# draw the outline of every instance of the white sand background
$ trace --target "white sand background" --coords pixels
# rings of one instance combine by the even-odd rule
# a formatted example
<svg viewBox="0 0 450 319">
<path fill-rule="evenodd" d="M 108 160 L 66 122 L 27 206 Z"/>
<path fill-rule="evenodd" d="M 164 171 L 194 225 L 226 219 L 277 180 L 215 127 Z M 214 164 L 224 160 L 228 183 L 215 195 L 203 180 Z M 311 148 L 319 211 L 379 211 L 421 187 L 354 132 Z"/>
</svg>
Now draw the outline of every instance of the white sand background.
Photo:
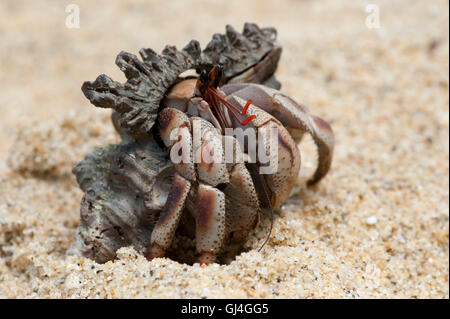
<svg viewBox="0 0 450 319">
<path fill-rule="evenodd" d="M 448 1 L 372 1 L 380 10 L 380 28 L 367 28 L 366 1 L 200 1 L 71 1 L 80 7 L 80 29 L 69 29 L 65 27 L 67 1 L 33 1 L 1 0 L 0 8 L 0 298 L 118 298 L 150 297 L 177 298 L 224 297 L 261 298 L 449 298 L 449 33 Z M 293 194 L 276 214 L 273 237 L 261 252 L 256 251 L 267 232 L 267 218 L 245 245 L 247 250 L 228 265 L 190 266 L 167 259 L 148 261 L 130 248 L 119 249 L 118 260 L 101 265 L 87 259 L 65 256 L 79 218 L 79 205 L 82 194 L 70 172 L 72 166 L 94 148 L 118 140 L 109 121 L 109 111 L 96 109 L 84 97 L 80 89 L 82 83 L 104 73 L 121 82 L 125 78 L 113 62 L 121 49 L 136 54 L 141 47 L 150 47 L 160 52 L 167 43 L 182 47 L 195 37 L 204 46 L 215 32 L 223 32 L 227 23 L 240 30 L 246 21 L 276 27 L 284 49 L 277 74 L 284 91 L 332 124 L 336 135 L 335 157 L 331 172 L 316 188 L 305 187 L 305 177 L 313 170 L 314 161 L 309 144 L 302 145 L 304 157 L 303 170 Z"/>
</svg>

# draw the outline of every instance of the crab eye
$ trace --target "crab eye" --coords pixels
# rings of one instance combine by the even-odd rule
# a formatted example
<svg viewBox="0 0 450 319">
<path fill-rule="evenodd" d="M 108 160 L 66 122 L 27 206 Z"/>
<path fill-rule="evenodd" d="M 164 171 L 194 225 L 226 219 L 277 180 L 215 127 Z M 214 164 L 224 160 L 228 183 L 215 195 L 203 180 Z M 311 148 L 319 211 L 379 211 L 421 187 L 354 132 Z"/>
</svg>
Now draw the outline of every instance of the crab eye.
<svg viewBox="0 0 450 319">
<path fill-rule="evenodd" d="M 223 66 L 222 64 L 218 64 L 216 69 L 217 71 L 216 78 L 215 76 L 214 83 L 214 87 L 218 87 L 221 81 L 223 74 Z"/>
<path fill-rule="evenodd" d="M 208 75 L 206 71 L 204 69 L 200 74 L 200 81 L 205 84 L 208 82 Z"/>
<path fill-rule="evenodd" d="M 219 63 L 217 66 L 217 77 L 219 81 L 220 81 L 223 75 L 223 65 Z"/>
</svg>

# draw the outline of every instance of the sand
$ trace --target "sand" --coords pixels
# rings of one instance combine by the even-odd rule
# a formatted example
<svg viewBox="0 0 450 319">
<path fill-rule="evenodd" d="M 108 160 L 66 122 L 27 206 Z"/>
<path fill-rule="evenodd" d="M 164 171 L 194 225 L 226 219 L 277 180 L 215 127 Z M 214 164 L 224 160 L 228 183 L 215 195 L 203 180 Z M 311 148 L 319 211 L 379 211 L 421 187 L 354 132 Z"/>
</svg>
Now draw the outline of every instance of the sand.
<svg viewBox="0 0 450 319">
<path fill-rule="evenodd" d="M 80 29 L 66 29 L 65 5 L 59 1 L 7 1 L 0 2 L 0 112 L 0 297 L 5 298 L 293 298 L 449 298 L 449 66 L 448 1 L 374 1 L 380 8 L 380 29 L 366 28 L 365 1 L 259 1 L 195 1 L 191 2 L 133 1 L 122 3 L 75 1 L 80 7 Z M 216 264 L 203 268 L 162 258 L 149 262 L 131 248 L 124 247 L 117 252 L 119 259 L 100 265 L 88 259 L 66 255 L 79 219 L 81 193 L 70 168 L 96 147 L 119 140 L 109 121 L 109 111 L 92 107 L 81 93 L 80 84 L 104 72 L 120 82 L 125 78 L 114 64 L 115 55 L 122 49 L 136 54 L 141 47 L 151 47 L 159 51 L 167 44 L 183 46 L 194 37 L 205 46 L 213 32 L 222 32 L 228 22 L 240 30 L 246 20 L 265 26 L 276 26 L 284 50 L 277 74 L 285 92 L 331 123 L 336 135 L 335 156 L 331 173 L 315 188 L 307 188 L 304 181 L 314 168 L 314 154 L 310 141 L 302 142 L 303 167 L 293 194 L 276 214 L 273 236 L 263 250 L 258 251 L 270 223 L 267 217 L 245 244 L 245 251 L 227 265 Z"/>
</svg>

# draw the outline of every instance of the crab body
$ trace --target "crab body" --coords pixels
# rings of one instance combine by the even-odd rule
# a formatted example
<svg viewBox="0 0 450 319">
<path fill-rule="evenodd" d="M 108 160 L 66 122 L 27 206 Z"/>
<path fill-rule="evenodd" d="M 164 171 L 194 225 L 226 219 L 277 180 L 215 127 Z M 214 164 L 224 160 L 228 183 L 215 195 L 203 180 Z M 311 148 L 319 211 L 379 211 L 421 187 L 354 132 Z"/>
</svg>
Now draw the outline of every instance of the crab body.
<svg viewBox="0 0 450 319">
<path fill-rule="evenodd" d="M 183 161 L 175 164 L 176 172 L 169 196 L 152 234 L 149 258 L 160 257 L 170 245 L 185 207 L 195 220 L 197 249 L 200 263 L 209 263 L 214 261 L 226 238 L 232 237 L 235 241 L 243 241 L 259 222 L 260 206 L 279 207 L 289 195 L 296 181 L 300 168 L 300 154 L 297 148 L 297 144 L 305 132 L 311 132 L 319 146 L 324 144 L 326 149 L 319 150 L 320 155 L 318 169 L 311 182 L 317 182 L 325 175 L 330 165 L 333 142 L 333 134 L 330 126 L 319 118 L 310 115 L 305 107 L 300 105 L 279 91 L 265 86 L 247 83 L 226 85 L 211 93 L 216 99 L 210 97 L 206 93 L 209 88 L 200 91 L 202 74 L 198 80 L 185 80 L 174 86 L 163 102 L 164 108 L 158 115 L 158 127 L 159 133 L 166 147 L 171 148 L 171 154 L 184 155 Z M 234 136 L 227 135 L 226 131 L 231 128 L 245 129 L 258 132 L 258 146 L 264 149 L 266 155 L 275 152 L 276 170 L 268 174 L 260 174 L 255 170 L 263 164 L 257 160 L 251 175 L 241 154 L 249 153 L 249 143 L 239 143 Z M 195 148 L 194 127 L 196 121 L 201 129 L 200 143 Z M 271 136 L 266 133 L 274 129 L 276 142 L 276 150 L 268 150 Z M 232 161 L 227 164 L 225 157 L 227 139 L 232 147 Z M 213 153 L 211 162 L 206 162 L 202 156 L 206 148 Z M 184 139 L 185 150 L 176 147 L 176 142 Z M 248 121 L 240 119 L 233 111 L 240 115 L 247 116 Z M 193 158 L 200 154 L 200 161 L 196 164 Z M 214 79 L 215 67 L 209 74 Z M 291 135 L 285 125 L 289 127 L 297 141 Z"/>
<path fill-rule="evenodd" d="M 69 253 L 92 258 L 101 263 L 113 259 L 118 248 L 130 245 L 150 258 L 164 256 L 177 230 L 182 226 L 194 232 L 199 262 L 206 264 L 213 262 L 228 238 L 241 243 L 258 224 L 263 208 L 277 209 L 289 195 L 296 181 L 300 167 L 300 153 L 296 146 L 306 132 L 311 135 L 318 149 L 318 166 L 308 184 L 315 184 L 326 175 L 331 165 L 334 141 L 333 132 L 327 122 L 309 113 L 308 109 L 278 90 L 280 86 L 274 75 L 282 49 L 276 41 L 276 31 L 272 28 L 259 29 L 255 24 L 245 24 L 242 35 L 228 25 L 225 35 L 216 34 L 202 52 L 197 41 L 191 41 L 182 51 L 168 45 L 160 55 L 148 48 L 140 51 L 143 62 L 132 54 L 121 52 L 115 61 L 127 76 L 127 82 L 123 84 L 114 81 L 104 74 L 92 82 L 84 82 L 82 89 L 87 98 L 96 106 L 113 109 L 112 122 L 122 138 L 121 144 L 98 149 L 73 168 L 80 186 L 85 193 L 82 202 L 80 223 Z M 182 78 L 181 73 L 193 68 L 201 74 L 197 77 Z M 256 141 L 257 152 L 266 156 L 266 162 L 254 154 L 251 141 Z M 275 162 L 276 170 L 271 169 L 266 164 Z M 251 136 L 243 133 L 253 129 L 255 133 Z M 229 129 L 237 130 L 238 134 L 230 134 Z M 198 127 L 200 139 L 195 138 Z M 174 156 L 182 160 L 173 161 Z"/>
</svg>

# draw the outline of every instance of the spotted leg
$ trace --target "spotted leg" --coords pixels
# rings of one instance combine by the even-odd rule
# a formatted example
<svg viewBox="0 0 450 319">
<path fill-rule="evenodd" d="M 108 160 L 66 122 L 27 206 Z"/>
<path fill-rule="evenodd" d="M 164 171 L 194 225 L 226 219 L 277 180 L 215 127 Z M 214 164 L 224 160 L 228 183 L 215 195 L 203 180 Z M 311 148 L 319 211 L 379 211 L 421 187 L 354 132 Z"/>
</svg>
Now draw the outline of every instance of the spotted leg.
<svg viewBox="0 0 450 319">
<path fill-rule="evenodd" d="M 258 225 L 260 216 L 260 204 L 256 190 L 251 176 L 245 165 L 243 153 L 239 144 L 235 137 L 231 136 L 223 136 L 222 138 L 224 147 L 227 151 L 227 168 L 229 172 L 230 180 L 228 184 L 221 190 L 225 193 L 226 203 L 226 221 L 227 233 L 230 233 L 234 242 L 242 242 L 247 238 L 250 232 Z"/>
<path fill-rule="evenodd" d="M 187 179 L 183 178 L 180 174 L 176 173 L 166 202 L 161 212 L 161 214 L 152 232 L 151 239 L 151 245 L 147 257 L 150 260 L 154 258 L 164 256 L 166 250 L 170 245 L 172 241 L 180 219 L 184 206 L 185 201 L 191 187 L 191 183 Z"/>
<path fill-rule="evenodd" d="M 225 235 L 225 196 L 223 192 L 214 187 L 204 184 L 200 184 L 197 193 L 197 208 L 196 231 L 196 248 L 200 255 L 197 261 L 202 264 L 209 264 L 214 262 L 217 254 L 221 249 Z"/>
<path fill-rule="evenodd" d="M 309 113 L 308 109 L 304 106 L 296 102 L 282 92 L 257 84 L 244 83 L 242 84 L 232 84 L 226 85 L 221 88 L 232 102 L 234 97 L 238 97 L 244 101 L 251 99 L 255 105 L 272 115 L 284 125 L 295 140 L 299 142 L 305 133 L 309 133 L 317 146 L 318 152 L 318 164 L 315 172 L 313 176 L 308 182 L 309 186 L 319 181 L 326 175 L 330 168 L 332 160 L 334 145 L 334 134 L 329 124 L 322 119 Z"/>
<path fill-rule="evenodd" d="M 222 137 L 210 122 L 202 118 L 192 117 L 190 120 L 194 131 L 198 127 L 201 137 L 200 143 L 194 146 L 193 153 L 198 162 L 197 167 L 197 172 L 199 184 L 197 194 L 195 211 L 196 223 L 196 248 L 199 255 L 198 261 L 202 264 L 208 264 L 214 262 L 217 254 L 221 248 L 225 237 L 226 227 L 225 194 L 217 188 L 220 185 L 225 185 L 229 183 L 229 175 L 227 169 L 222 141 Z"/>
<path fill-rule="evenodd" d="M 174 164 L 176 170 L 169 194 L 160 216 L 152 232 L 151 239 L 151 246 L 147 257 L 150 259 L 163 256 L 166 250 L 171 244 L 183 210 L 186 198 L 191 188 L 191 181 L 195 181 L 196 176 L 194 164 L 192 160 L 192 138 L 190 130 L 190 122 L 187 116 L 182 112 L 174 109 L 166 108 L 158 114 L 158 128 L 161 137 L 166 146 L 171 148 L 171 158 L 173 152 L 180 158 L 180 162 Z M 185 147 L 177 147 L 181 145 Z M 184 142 L 177 144 L 180 141 Z"/>
</svg>

